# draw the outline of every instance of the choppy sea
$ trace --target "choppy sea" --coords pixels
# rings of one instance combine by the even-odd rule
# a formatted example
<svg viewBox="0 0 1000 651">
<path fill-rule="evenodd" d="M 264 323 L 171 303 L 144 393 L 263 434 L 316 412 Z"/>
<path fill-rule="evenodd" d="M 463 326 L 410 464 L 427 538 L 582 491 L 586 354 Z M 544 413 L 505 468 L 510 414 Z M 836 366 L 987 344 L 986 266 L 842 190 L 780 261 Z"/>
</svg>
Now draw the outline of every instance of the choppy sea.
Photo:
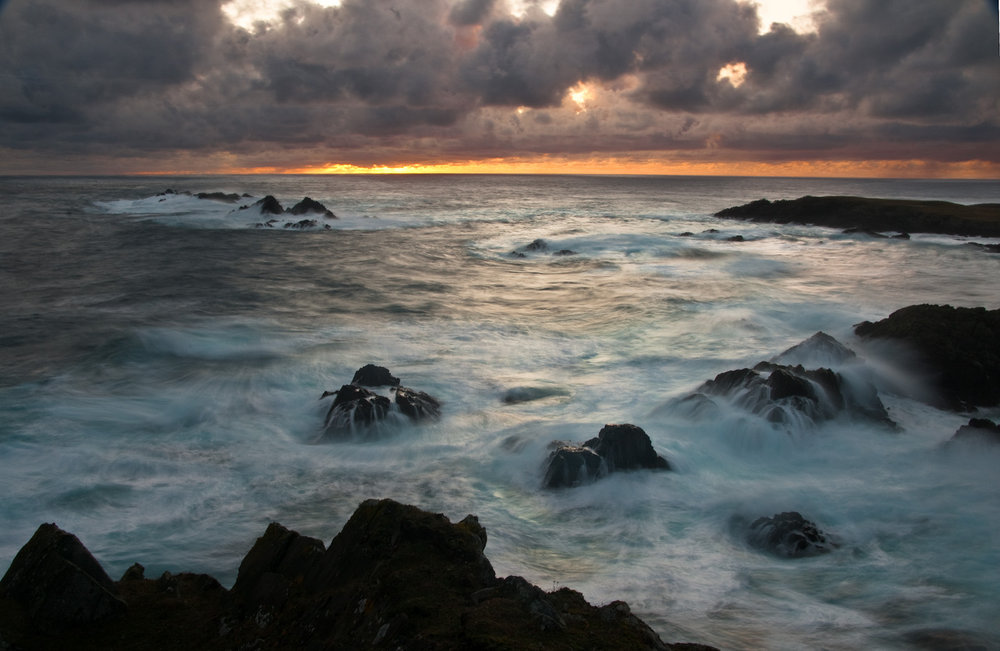
<svg viewBox="0 0 1000 651">
<path fill-rule="evenodd" d="M 154 178 L 0 178 L 0 572 L 41 522 L 55 522 L 81 539 L 114 578 L 138 560 L 152 577 L 166 570 L 208 572 L 230 586 L 242 557 L 271 520 L 328 542 L 363 499 L 389 497 L 458 519 L 474 512 L 489 532 L 487 554 L 499 575 L 518 574 L 547 590 L 568 585 L 598 604 L 622 598 L 667 641 L 696 641 L 730 649 L 907 649 L 950 637 L 1000 649 L 1000 450 L 941 447 L 969 416 L 941 411 L 912 398 L 920 389 L 903 356 L 862 345 L 851 326 L 917 302 L 1000 308 L 1000 258 L 956 237 L 914 234 L 908 241 L 810 226 L 755 224 L 714 218 L 714 211 L 753 200 L 831 194 L 999 202 L 1000 182 L 666 177 L 507 176 L 219 176 Z M 713 376 L 770 358 L 822 330 L 858 352 L 878 377 L 895 432 L 846 418 L 822 424 L 777 425 L 737 410 L 700 420 L 669 406 Z M 385 366 L 407 386 L 431 394 L 444 404 L 441 420 L 423 425 L 394 424 L 374 440 L 317 443 L 329 403 L 319 400 L 368 362 Z M 606 423 L 639 424 L 675 471 L 618 473 L 573 489 L 543 490 L 542 469 L 550 440 L 586 441 Z M 842 543 L 833 553 L 806 559 L 777 559 L 748 547 L 730 526 L 734 516 L 753 518 L 797 510 Z M 339 219 L 319 219 L 315 228 L 254 227 L 265 219 L 245 206 L 270 193 L 287 208 L 306 196 L 324 203 Z M 247 194 L 236 205 L 198 198 L 183 191 Z"/>
</svg>

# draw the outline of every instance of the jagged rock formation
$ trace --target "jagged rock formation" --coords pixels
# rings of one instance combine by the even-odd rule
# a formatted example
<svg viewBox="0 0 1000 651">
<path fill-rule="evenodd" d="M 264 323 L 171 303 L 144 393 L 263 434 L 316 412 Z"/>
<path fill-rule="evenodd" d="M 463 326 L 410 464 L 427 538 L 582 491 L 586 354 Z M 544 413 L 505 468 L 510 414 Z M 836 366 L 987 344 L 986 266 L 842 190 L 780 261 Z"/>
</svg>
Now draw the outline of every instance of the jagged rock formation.
<svg viewBox="0 0 1000 651">
<path fill-rule="evenodd" d="M 987 311 L 984 307 L 970 308 L 922 304 L 906 307 L 894 312 L 887 318 L 874 323 L 865 322 L 855 326 L 855 334 L 866 339 L 888 339 L 903 343 L 918 354 L 937 384 L 937 392 L 941 398 L 939 406 L 960 410 L 1000 404 L 1000 309 Z"/>
<path fill-rule="evenodd" d="M 963 205 L 944 201 L 927 201 L 900 199 L 884 199 L 842 196 L 807 196 L 796 199 L 771 201 L 764 199 L 718 211 L 715 216 L 763 222 L 807 224 L 875 232 L 930 233 L 988 237 L 1000 237 L 1000 204 Z"/>
<path fill-rule="evenodd" d="M 121 595 L 120 607 L 106 615 L 75 620 L 73 629 L 52 628 L 42 611 L 32 610 L 33 598 L 18 590 L 0 592 L 0 643 L 11 649 L 57 648 L 62 650 L 123 648 L 162 649 L 343 649 L 372 648 L 437 650 L 452 649 L 710 649 L 696 644 L 667 645 L 620 600 L 601 607 L 590 606 L 579 593 L 566 588 L 547 593 L 518 576 L 498 578 L 483 552 L 488 536 L 474 515 L 452 524 L 446 517 L 388 500 L 364 501 L 329 545 L 272 523 L 244 558 L 231 591 L 206 575 L 164 573 L 159 579 L 145 579 L 141 565 L 134 565 L 117 584 L 109 586 Z M 34 539 L 71 536 L 45 524 L 19 556 L 42 557 L 31 565 L 13 564 L 2 584 L 34 586 L 44 601 L 61 583 L 35 584 L 45 577 L 63 574 L 64 558 L 41 551 L 50 548 Z M 101 590 L 74 593 L 73 612 L 96 612 L 107 599 Z"/>
<path fill-rule="evenodd" d="M 321 398 L 336 396 L 326 416 L 323 438 L 327 440 L 345 439 L 359 436 L 365 438 L 378 434 L 377 427 L 392 415 L 402 416 L 406 421 L 417 423 L 439 418 L 441 405 L 438 400 L 424 392 L 400 386 L 400 379 L 394 376 L 384 367 L 369 364 L 357 370 L 350 383 L 333 392 L 325 391 Z M 388 387 L 393 399 L 372 390 L 381 387 Z"/>
<path fill-rule="evenodd" d="M 640 427 L 630 424 L 610 424 L 603 427 L 597 436 L 580 445 L 562 442 L 554 442 L 546 466 L 543 484 L 546 488 L 570 487 L 598 479 L 612 472 L 627 470 L 644 469 L 670 470 L 670 466 L 667 460 L 656 454 L 649 437 Z"/>
<path fill-rule="evenodd" d="M 780 426 L 796 426 L 814 424 L 844 416 L 883 424 L 890 428 L 896 428 L 855 353 L 827 334 L 818 332 L 807 340 L 786 350 L 771 361 L 760 362 L 753 367 L 726 371 L 705 382 L 691 394 L 668 404 L 666 408 L 697 417 L 717 415 L 723 402 Z M 823 363 L 833 367 L 806 368 L 802 363 L 814 364 Z"/>
</svg>

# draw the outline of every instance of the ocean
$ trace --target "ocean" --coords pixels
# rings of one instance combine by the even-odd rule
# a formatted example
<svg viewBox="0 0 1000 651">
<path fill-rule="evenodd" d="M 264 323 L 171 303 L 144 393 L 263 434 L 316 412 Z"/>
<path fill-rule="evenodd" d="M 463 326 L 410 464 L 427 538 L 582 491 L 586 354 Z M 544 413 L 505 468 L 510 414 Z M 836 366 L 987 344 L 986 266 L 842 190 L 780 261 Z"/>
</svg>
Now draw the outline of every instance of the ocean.
<svg viewBox="0 0 1000 651">
<path fill-rule="evenodd" d="M 755 200 L 831 194 L 939 199 L 965 203 L 1000 202 L 1000 181 L 571 176 L 0 177 L 0 572 L 42 522 L 54 522 L 79 537 L 115 579 L 136 561 L 154 578 L 164 571 L 208 572 L 230 586 L 243 556 L 272 520 L 328 543 L 365 498 L 391 498 L 458 519 L 474 512 L 490 534 L 486 553 L 500 576 L 517 573 L 546 590 L 569 586 L 597 605 L 621 598 L 667 641 L 695 641 L 730 649 L 908 649 L 938 634 L 1000 646 L 1000 450 L 941 446 L 969 416 L 936 409 L 913 398 L 921 388 L 904 355 L 856 340 L 852 326 L 918 302 L 1000 308 L 1000 258 L 957 237 L 914 234 L 908 241 L 810 226 L 746 223 L 711 216 L 722 208 Z M 825 331 L 864 357 L 898 432 L 854 419 L 776 424 L 734 408 L 704 418 L 674 408 L 675 402 L 718 374 L 772 358 L 819 331 Z M 441 400 L 442 418 L 426 424 L 388 423 L 373 440 L 321 441 L 328 391 L 335 391 L 366 363 L 385 366 L 406 385 Z M 591 484 L 551 491 L 540 486 L 550 441 L 587 441 L 609 422 L 641 426 L 674 470 L 616 473 Z M 833 553 L 802 559 L 775 558 L 747 546 L 732 522 L 797 510 L 840 543 Z M 308 195 L 337 214 L 312 228 L 254 227 L 264 219 L 248 205 L 270 193 L 287 208 Z M 236 205 L 184 192 L 246 193 Z"/>
</svg>

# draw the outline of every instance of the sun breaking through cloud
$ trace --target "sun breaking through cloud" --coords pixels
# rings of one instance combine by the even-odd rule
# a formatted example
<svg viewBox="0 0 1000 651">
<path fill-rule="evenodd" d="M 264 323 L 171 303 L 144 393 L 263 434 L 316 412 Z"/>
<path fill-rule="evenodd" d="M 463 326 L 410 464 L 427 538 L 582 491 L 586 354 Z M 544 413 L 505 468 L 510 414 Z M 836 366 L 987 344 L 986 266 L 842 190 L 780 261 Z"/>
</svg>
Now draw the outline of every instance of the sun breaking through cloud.
<svg viewBox="0 0 1000 651">
<path fill-rule="evenodd" d="M 548 169 L 559 161 L 568 169 L 667 170 L 836 169 L 847 174 L 904 173 L 915 168 L 939 175 L 993 175 L 1000 160 L 1000 69 L 996 57 L 995 8 L 979 0 L 915 3 L 910 0 L 835 0 L 804 2 L 728 0 L 549 0 L 183 0 L 109 3 L 98 0 L 24 0 L 5 5 L 0 31 L 0 172 L 120 172 L 157 170 L 450 169 L 498 169 L 497 161 L 515 162 L 524 169 Z"/>
</svg>

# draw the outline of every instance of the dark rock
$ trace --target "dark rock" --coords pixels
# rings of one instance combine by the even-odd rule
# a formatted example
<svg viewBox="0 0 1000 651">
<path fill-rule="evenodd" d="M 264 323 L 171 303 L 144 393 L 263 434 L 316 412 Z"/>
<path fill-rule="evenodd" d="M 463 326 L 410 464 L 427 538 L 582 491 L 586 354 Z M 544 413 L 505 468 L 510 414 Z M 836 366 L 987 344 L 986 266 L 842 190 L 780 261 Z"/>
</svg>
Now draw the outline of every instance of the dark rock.
<svg viewBox="0 0 1000 651">
<path fill-rule="evenodd" d="M 698 387 L 694 393 L 671 403 L 692 415 L 711 413 L 705 399 L 709 401 L 720 398 L 743 410 L 757 415 L 775 424 L 798 424 L 803 417 L 815 423 L 832 419 L 841 415 L 868 420 L 896 428 L 880 399 L 875 385 L 861 377 L 847 376 L 827 368 L 807 369 L 800 365 L 791 366 L 762 361 L 752 369 L 739 369 L 722 373 Z M 790 357 L 808 352 L 808 347 L 795 352 L 794 348 L 781 355 Z"/>
<path fill-rule="evenodd" d="M 553 253 L 553 255 L 558 256 L 572 256 L 577 255 L 577 252 L 569 249 L 562 249 Z"/>
<path fill-rule="evenodd" d="M 288 597 L 294 585 L 301 585 L 309 573 L 313 571 L 325 552 L 325 548 L 321 540 L 304 536 L 289 530 L 277 523 L 270 523 L 263 536 L 259 538 L 240 564 L 237 579 L 232 589 L 232 595 L 245 603 L 262 604 L 273 607 L 282 604 Z"/>
<path fill-rule="evenodd" d="M 319 225 L 316 220 L 304 219 L 297 222 L 287 222 L 283 225 L 285 229 L 292 229 L 303 230 L 315 228 Z"/>
<path fill-rule="evenodd" d="M 344 649 L 367 648 L 443 650 L 448 649 L 710 649 L 696 645 L 667 645 L 620 600 L 597 609 L 576 592 L 564 587 L 549 594 L 516 575 L 499 580 L 484 552 L 488 534 L 474 515 L 452 524 L 446 517 L 388 500 L 369 500 L 362 503 L 326 549 L 321 542 L 272 523 L 245 556 L 231 592 L 207 575 L 167 572 L 154 581 L 136 576 L 118 583 L 131 605 L 123 615 L 67 629 L 32 630 L 18 621 L 5 599 L 0 599 L 3 648 L 76 650 L 116 648 L 169 649 Z M 2 584 L 23 571 L 16 558 Z"/>
<path fill-rule="evenodd" d="M 228 194 L 221 192 L 212 192 L 208 193 L 204 192 L 200 192 L 195 195 L 198 199 L 217 201 L 225 203 L 235 203 L 239 201 L 241 197 L 235 193 Z"/>
<path fill-rule="evenodd" d="M 833 337 L 821 331 L 808 339 L 786 350 L 770 361 L 782 364 L 794 364 L 798 365 L 817 364 L 823 366 L 836 366 L 856 361 L 857 357 L 856 353 L 842 344 Z"/>
<path fill-rule="evenodd" d="M 531 252 L 540 252 L 547 251 L 549 247 L 546 241 L 542 239 L 536 239 L 524 247 L 524 250 Z"/>
<path fill-rule="evenodd" d="M 400 382 L 399 378 L 393 376 L 387 368 L 371 364 L 367 364 L 356 371 L 351 381 L 352 384 L 371 387 L 390 386 L 398 386 Z"/>
<path fill-rule="evenodd" d="M 950 443 L 969 442 L 977 442 L 995 445 L 1000 445 L 1000 426 L 989 419 L 971 418 L 967 424 L 960 427 L 948 442 Z"/>
<path fill-rule="evenodd" d="M 253 204 L 254 207 L 258 207 L 260 212 L 263 214 L 272 214 L 279 215 L 285 212 L 280 203 L 272 195 L 268 195 Z"/>
<path fill-rule="evenodd" d="M 784 512 L 771 517 L 762 517 L 755 520 L 750 524 L 746 536 L 747 542 L 753 547 L 780 557 L 795 558 L 819 555 L 832 551 L 836 546 L 825 533 L 819 530 L 814 523 L 805 519 L 799 512 Z"/>
<path fill-rule="evenodd" d="M 926 201 L 903 199 L 881 199 L 845 196 L 830 196 L 820 197 L 806 196 L 798 199 L 772 201 L 762 199 L 740 206 L 728 208 L 716 213 L 717 217 L 740 219 L 763 222 L 808 224 L 838 228 L 853 228 L 876 232 L 892 231 L 904 233 L 916 232 L 989 237 L 1000 237 L 1000 204 L 963 205 L 942 201 Z"/>
<path fill-rule="evenodd" d="M 666 459 L 657 455 L 647 434 L 639 427 L 629 424 L 613 424 L 604 426 L 596 437 L 581 445 L 555 441 L 550 446 L 552 450 L 547 460 L 542 486 L 549 488 L 577 486 L 600 478 L 611 472 L 641 469 L 652 469 L 669 470 L 670 466 Z"/>
<path fill-rule="evenodd" d="M 60 529 L 54 524 L 42 524 L 15 557 L 0 583 L 0 598 L 11 599 L 23 608 L 29 621 L 37 628 L 58 631 L 67 627 L 91 624 L 126 613 L 127 606 L 119 596 L 116 586 L 97 561 L 75 536 Z"/>
<path fill-rule="evenodd" d="M 324 438 L 346 438 L 358 433 L 384 419 L 391 405 L 389 398 L 377 394 L 365 388 L 351 384 L 340 387 L 326 417 L 324 433 Z M 332 394 L 324 392 L 324 397 Z"/>
<path fill-rule="evenodd" d="M 745 238 L 741 235 L 736 235 L 728 238 L 727 237 L 727 241 L 732 242 L 746 242 Z"/>
<path fill-rule="evenodd" d="M 286 211 L 293 215 L 314 214 L 319 214 L 328 219 L 337 219 L 336 215 L 321 203 L 306 196 L 299 202 Z"/>
<path fill-rule="evenodd" d="M 143 580 L 145 568 L 140 563 L 135 563 L 129 567 L 121 577 L 120 582 Z"/>
<path fill-rule="evenodd" d="M 596 438 L 587 441 L 584 445 L 593 450 L 605 461 L 609 472 L 638 469 L 670 469 L 669 463 L 662 457 L 656 454 L 649 437 L 643 429 L 631 424 L 610 424 L 603 427 Z"/>
<path fill-rule="evenodd" d="M 570 393 L 563 388 L 553 387 L 531 386 L 509 388 L 502 396 L 502 401 L 506 404 L 516 404 L 560 396 L 565 396 Z"/>
<path fill-rule="evenodd" d="M 414 421 L 419 421 L 427 419 L 437 419 L 440 415 L 440 404 L 436 399 L 424 392 L 414 390 L 404 387 L 398 387 L 395 392 L 395 402 L 402 413 Z"/>
<path fill-rule="evenodd" d="M 561 445 L 551 452 L 547 462 L 543 483 L 543 487 L 550 488 L 571 487 L 580 485 L 599 478 L 607 474 L 607 469 L 601 457 L 590 448 L 567 444 Z"/>
<path fill-rule="evenodd" d="M 989 311 L 982 307 L 968 308 L 925 304 L 906 307 L 894 312 L 887 318 L 874 323 L 865 322 L 854 327 L 856 335 L 868 339 L 889 339 L 901 342 L 915 351 L 936 381 L 941 406 L 958 410 L 979 406 L 992 406 L 1000 404 L 1000 310 Z"/>
</svg>

